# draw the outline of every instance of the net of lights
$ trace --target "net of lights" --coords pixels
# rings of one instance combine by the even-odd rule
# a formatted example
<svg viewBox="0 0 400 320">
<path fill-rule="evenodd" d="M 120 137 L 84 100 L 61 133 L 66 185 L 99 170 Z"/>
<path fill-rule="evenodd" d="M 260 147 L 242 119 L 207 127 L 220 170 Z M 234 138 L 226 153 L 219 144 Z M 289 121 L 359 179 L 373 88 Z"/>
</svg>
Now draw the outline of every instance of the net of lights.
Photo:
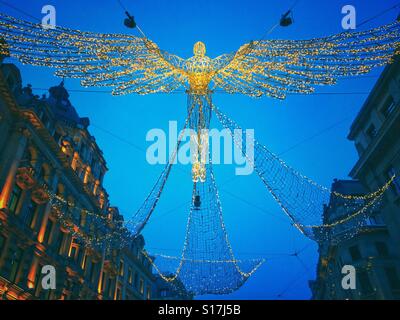
<svg viewBox="0 0 400 320">
<path fill-rule="evenodd" d="M 93 33 L 59 27 L 45 30 L 40 25 L 0 13 L 0 30 L 5 42 L 0 42 L 0 54 L 9 55 L 26 64 L 55 68 L 57 76 L 81 79 L 82 86 L 112 87 L 115 95 L 134 93 L 147 94 L 162 92 L 170 93 L 182 87 L 189 93 L 187 125 L 195 106 L 195 119 L 203 118 L 206 107 L 213 109 L 223 126 L 232 130 L 239 127 L 235 122 L 219 112 L 211 102 L 211 94 L 216 87 L 228 93 L 239 93 L 255 97 L 266 96 L 282 99 L 289 93 L 310 94 L 320 85 L 333 85 L 340 77 L 365 74 L 374 68 L 390 63 L 400 44 L 400 23 L 396 22 L 361 32 L 347 32 L 323 38 L 306 40 L 262 40 L 245 44 L 237 52 L 223 55 L 213 59 L 206 56 L 206 46 L 200 42 L 195 44 L 193 57 L 184 59 L 161 50 L 150 39 L 126 35 Z M 171 283 L 184 279 L 185 285 L 196 293 L 227 292 L 235 286 L 240 285 L 258 269 L 259 263 L 248 272 L 243 271 L 234 256 L 227 234 L 222 215 L 222 209 L 212 170 L 212 164 L 199 163 L 193 167 L 194 192 L 198 186 L 209 189 L 203 196 L 209 198 L 209 207 L 195 209 L 195 198 L 188 219 L 186 235 L 181 257 L 173 260 L 180 261 L 174 273 L 164 274 L 146 252 L 145 254 L 164 280 Z M 298 229 L 316 241 L 331 240 L 332 229 L 355 220 L 357 229 L 363 225 L 357 218 L 368 216 L 392 183 L 395 177 L 377 191 L 364 195 L 344 195 L 330 191 L 292 169 L 264 146 L 255 141 L 256 158 L 254 166 L 263 183 L 276 201 Z M 143 229 L 156 207 L 172 167 L 173 161 L 167 165 L 140 209 L 127 223 L 118 222 L 110 229 L 106 217 L 84 209 L 79 210 L 98 221 L 97 230 L 90 230 L 88 235 L 73 223 L 73 218 L 63 209 L 71 204 L 61 197 L 49 193 L 51 202 L 60 219 L 73 235 L 92 245 L 100 245 L 104 242 L 125 244 Z M 311 224 L 310 220 L 321 219 L 321 211 L 331 196 L 343 201 L 347 216 L 331 224 Z M 195 210 L 202 210 L 209 223 L 217 229 L 198 233 L 191 231 L 206 227 L 195 220 Z M 218 277 L 220 269 L 210 267 L 207 273 L 201 268 L 192 264 L 225 264 L 224 277 Z M 217 259 L 195 258 L 198 253 L 195 243 L 214 249 L 206 254 Z M 217 243 L 208 243 L 205 234 L 218 230 Z M 207 276 L 207 283 L 194 279 L 198 275 Z M 282 170 L 289 178 L 278 176 Z M 192 265 L 182 274 L 183 269 L 186 264 Z M 299 200 L 298 193 L 303 193 L 303 200 Z M 194 129 L 202 129 L 197 124 Z M 194 241 L 196 236 L 203 237 Z M 175 152 L 179 149 L 179 140 Z"/>
<path fill-rule="evenodd" d="M 380 201 L 385 193 L 395 181 L 396 176 L 392 176 L 384 185 L 373 192 L 363 195 L 348 195 L 330 191 L 328 188 L 320 185 L 308 177 L 299 173 L 270 151 L 264 146 L 255 141 L 255 161 L 248 156 L 244 151 L 247 147 L 243 145 L 245 138 L 240 138 L 234 134 L 235 130 L 241 130 L 239 125 L 223 113 L 214 105 L 212 105 L 213 110 L 222 126 L 229 131 L 235 144 L 254 168 L 257 173 L 275 200 L 297 228 L 304 234 L 312 239 L 320 242 L 325 241 L 332 241 L 332 229 L 338 226 L 354 220 L 360 216 L 366 217 L 375 211 L 373 210 L 380 205 Z M 345 212 L 344 217 L 339 219 L 332 223 L 321 223 L 313 225 L 305 223 L 305 219 L 321 219 L 321 212 L 324 206 L 328 209 L 331 208 L 332 199 L 341 199 L 341 206 Z M 298 197 L 298 194 L 303 194 L 302 200 L 308 195 L 313 199 L 305 207 L 293 205 Z M 273 178 L 274 174 L 272 161 L 275 161 L 284 171 L 277 177 Z M 299 187 L 291 198 L 282 197 L 283 191 L 289 193 L 289 186 Z M 267 159 L 269 169 L 265 169 L 264 163 L 258 161 L 260 153 L 263 160 Z M 274 185 L 274 180 L 284 181 L 278 186 Z M 364 226 L 362 220 L 355 229 L 356 230 Z M 292 183 L 294 180 L 301 181 L 297 184 Z M 304 212 L 307 208 L 309 215 Z M 268 172 L 267 177 L 264 173 Z M 259 150 L 263 151 L 262 155 Z M 275 170 L 280 173 L 280 170 Z"/>
</svg>

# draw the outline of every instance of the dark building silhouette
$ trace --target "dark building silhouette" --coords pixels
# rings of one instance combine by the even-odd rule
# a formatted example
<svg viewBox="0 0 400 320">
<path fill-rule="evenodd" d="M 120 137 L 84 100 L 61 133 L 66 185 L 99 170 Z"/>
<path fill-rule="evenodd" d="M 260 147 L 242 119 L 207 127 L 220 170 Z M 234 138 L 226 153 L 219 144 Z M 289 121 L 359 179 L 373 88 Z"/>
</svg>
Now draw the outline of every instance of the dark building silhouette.
<svg viewBox="0 0 400 320">
<path fill-rule="evenodd" d="M 317 269 L 317 280 L 309 282 L 315 299 L 400 299 L 400 141 L 400 63 L 398 59 L 393 63 L 387 66 L 383 72 L 352 125 L 350 130 L 349 139 L 354 142 L 359 155 L 359 159 L 349 175 L 355 180 L 335 181 L 331 190 L 348 195 L 360 195 L 375 191 L 387 183 L 393 176 L 397 176 L 390 189 L 385 194 L 379 207 L 360 226 L 357 220 L 343 225 L 342 229 L 338 228 L 335 232 L 346 234 L 342 239 L 338 236 L 339 241 L 319 244 L 319 259 Z M 356 290 L 344 290 L 342 286 L 342 268 L 346 265 L 354 266 L 356 270 L 357 285 Z M 324 219 L 325 223 L 331 223 L 343 217 L 342 203 L 336 200 L 325 208 Z"/>
</svg>

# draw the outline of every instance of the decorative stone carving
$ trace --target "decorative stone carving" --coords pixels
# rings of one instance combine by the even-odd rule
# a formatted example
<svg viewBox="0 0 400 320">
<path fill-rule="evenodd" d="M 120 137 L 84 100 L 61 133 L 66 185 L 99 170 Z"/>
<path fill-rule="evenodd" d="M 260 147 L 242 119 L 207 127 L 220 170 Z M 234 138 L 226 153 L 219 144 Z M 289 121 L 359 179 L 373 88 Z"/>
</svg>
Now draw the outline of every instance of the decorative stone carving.
<svg viewBox="0 0 400 320">
<path fill-rule="evenodd" d="M 31 196 L 33 201 L 39 205 L 45 204 L 45 203 L 49 202 L 50 198 L 48 194 L 47 187 L 44 185 L 38 187 L 33 191 Z"/>
<path fill-rule="evenodd" d="M 16 179 L 16 183 L 21 189 L 26 190 L 32 189 L 35 185 L 36 184 L 36 180 L 34 178 L 34 171 L 32 168 L 28 167 L 22 167 L 24 168 L 19 168 L 17 171 Z"/>
</svg>

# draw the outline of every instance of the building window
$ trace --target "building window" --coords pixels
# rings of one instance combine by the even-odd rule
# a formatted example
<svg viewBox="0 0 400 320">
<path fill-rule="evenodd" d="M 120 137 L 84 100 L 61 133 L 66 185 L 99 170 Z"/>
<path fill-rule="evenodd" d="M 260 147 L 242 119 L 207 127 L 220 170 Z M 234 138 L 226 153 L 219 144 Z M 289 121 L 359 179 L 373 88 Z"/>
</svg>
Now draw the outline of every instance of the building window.
<svg viewBox="0 0 400 320">
<path fill-rule="evenodd" d="M 168 295 L 168 290 L 166 289 L 162 289 L 160 292 L 160 297 L 162 298 L 166 298 Z"/>
<path fill-rule="evenodd" d="M 108 296 L 111 298 L 113 298 L 113 283 L 112 283 L 113 281 L 110 277 L 108 280 L 108 286 L 107 284 L 108 290 Z"/>
<path fill-rule="evenodd" d="M 85 176 L 86 171 L 84 169 L 80 169 L 78 174 L 79 178 L 83 181 Z"/>
<path fill-rule="evenodd" d="M 46 114 L 42 111 L 41 110 L 41 114 L 40 118 L 44 126 L 48 129 L 50 122 L 49 124 L 49 120 Z"/>
<path fill-rule="evenodd" d="M 62 249 L 64 237 L 64 234 L 60 229 L 57 237 L 57 242 L 56 240 L 55 244 L 54 244 L 58 254 L 61 255 L 62 253 Z"/>
<path fill-rule="evenodd" d="M 386 275 L 389 283 L 392 290 L 400 290 L 400 280 L 397 271 L 395 267 L 386 267 L 385 270 Z"/>
<path fill-rule="evenodd" d="M 95 283 L 96 277 L 97 263 L 95 263 L 92 261 L 91 263 L 89 275 L 89 280 L 90 278 L 91 283 Z"/>
<path fill-rule="evenodd" d="M 10 198 L 9 207 L 9 211 L 14 214 L 16 214 L 16 211 L 21 197 L 22 191 L 23 190 L 16 185 L 15 185 L 11 194 Z"/>
<path fill-rule="evenodd" d="M 144 293 L 144 280 L 142 279 L 140 279 L 140 284 L 139 291 L 142 296 Z"/>
<path fill-rule="evenodd" d="M 376 242 L 375 245 L 377 251 L 379 256 L 384 257 L 388 257 L 389 255 L 389 251 L 387 246 L 386 243 L 382 242 Z"/>
<path fill-rule="evenodd" d="M 44 240 L 42 241 L 46 244 L 49 244 L 51 239 L 51 235 L 54 223 L 53 222 L 51 219 L 48 219 L 44 236 Z"/>
<path fill-rule="evenodd" d="M 133 275 L 132 270 L 129 266 L 128 273 L 128 281 L 131 286 L 133 282 Z"/>
<path fill-rule="evenodd" d="M 19 248 L 13 253 L 11 261 L 10 277 L 9 278 L 10 282 L 15 282 L 15 281 L 17 277 L 18 271 L 21 265 L 22 261 L 23 254 L 23 250 Z"/>
<path fill-rule="evenodd" d="M 0 235 L 0 259 L 3 253 L 3 251 L 5 247 L 6 242 L 6 238 L 2 235 Z"/>
<path fill-rule="evenodd" d="M 367 130 L 367 132 L 366 132 L 368 136 L 371 140 L 375 138 L 377 136 L 377 132 L 376 128 L 372 123 Z"/>
<path fill-rule="evenodd" d="M 353 261 L 357 261 L 362 259 L 362 256 L 358 247 L 359 246 L 353 246 L 349 248 L 349 252 L 351 256 Z"/>
<path fill-rule="evenodd" d="M 42 279 L 40 278 L 42 277 L 41 272 L 42 266 L 40 265 L 38 265 L 35 276 L 34 280 L 34 284 L 33 291 L 35 296 L 38 297 L 39 297 L 41 291 L 41 287 L 40 283 Z"/>
<path fill-rule="evenodd" d="M 72 245 L 69 255 L 69 257 L 73 259 L 74 260 L 76 260 L 78 249 L 77 245 Z"/>
<path fill-rule="evenodd" d="M 30 228 L 34 228 L 34 226 L 35 216 L 37 212 L 38 206 L 35 202 L 31 201 L 30 202 L 27 208 L 27 215 L 25 220 L 26 226 L 27 224 Z"/>
<path fill-rule="evenodd" d="M 385 104 L 381 110 L 382 115 L 386 118 L 387 118 L 392 114 L 395 109 L 395 103 L 393 99 L 393 97 L 389 97 L 385 103 Z"/>
<path fill-rule="evenodd" d="M 135 272 L 134 281 L 135 288 L 138 289 L 139 282 L 138 278 L 138 274 L 139 273 Z"/>
<path fill-rule="evenodd" d="M 101 277 L 101 280 L 102 292 L 107 288 L 105 288 L 106 286 L 106 281 L 105 283 L 107 275 L 107 274 L 104 270 Z"/>
<path fill-rule="evenodd" d="M 119 274 L 122 278 L 124 275 L 124 261 L 122 260 L 120 261 L 119 270 Z"/>
<path fill-rule="evenodd" d="M 84 254 L 81 267 L 83 269 L 81 270 L 85 270 L 86 269 L 87 259 L 87 255 L 85 252 Z"/>
<path fill-rule="evenodd" d="M 374 293 L 374 289 L 372 285 L 368 274 L 366 271 L 363 271 L 358 273 L 358 277 L 360 285 L 361 290 L 361 294 L 365 296 L 366 295 L 372 295 L 370 294 Z"/>
<path fill-rule="evenodd" d="M 396 174 L 396 170 L 392 167 L 390 168 L 389 169 L 387 175 L 389 179 L 392 179 L 395 175 L 395 178 L 393 182 L 392 188 L 396 195 L 400 195 L 400 177 Z"/>
<path fill-rule="evenodd" d="M 116 293 L 116 300 L 122 300 L 122 295 L 120 287 L 118 287 Z"/>
<path fill-rule="evenodd" d="M 81 212 L 80 221 L 80 225 L 81 227 L 85 227 L 86 226 L 87 214 L 86 212 L 82 210 Z"/>
<path fill-rule="evenodd" d="M 43 165 L 40 170 L 39 177 L 40 175 L 41 182 L 45 182 L 47 186 L 50 182 L 50 175 L 49 171 L 50 171 L 47 166 L 48 165 Z"/>
</svg>

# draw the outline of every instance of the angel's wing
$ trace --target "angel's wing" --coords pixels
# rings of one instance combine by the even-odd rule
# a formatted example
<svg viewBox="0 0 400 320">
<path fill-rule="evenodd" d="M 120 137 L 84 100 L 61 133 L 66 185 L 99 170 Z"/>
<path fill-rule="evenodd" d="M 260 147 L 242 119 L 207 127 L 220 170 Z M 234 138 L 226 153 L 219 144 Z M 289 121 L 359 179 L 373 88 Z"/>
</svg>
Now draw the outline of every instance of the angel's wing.
<svg viewBox="0 0 400 320">
<path fill-rule="evenodd" d="M 312 93 L 317 85 L 330 85 L 335 84 L 338 78 L 345 76 L 352 76 L 367 73 L 373 68 L 387 64 L 396 52 L 400 43 L 400 23 L 397 22 L 364 32 L 347 32 L 324 38 L 298 41 L 284 40 L 264 40 L 247 44 L 241 47 L 229 63 L 218 71 L 213 79 L 216 87 L 221 88 L 229 93 L 239 93 L 254 96 L 268 95 L 277 98 L 284 99 L 288 93 Z M 228 60 L 231 55 L 224 55 L 216 58 L 222 60 Z"/>
<path fill-rule="evenodd" d="M 58 27 L 51 29 L 44 29 L 41 24 L 36 24 L 22 20 L 0 13 L 0 37 L 6 41 L 0 43 L 0 54 L 8 54 L 26 64 L 53 67 L 57 69 L 56 76 L 82 79 L 82 86 L 112 87 L 114 95 L 133 93 L 144 94 L 162 92 L 171 92 L 184 84 L 185 74 L 168 61 L 165 56 L 172 60 L 181 60 L 181 58 L 166 53 L 159 50 L 156 44 L 147 39 L 133 36 L 117 34 L 103 34 L 86 32 Z"/>
</svg>

